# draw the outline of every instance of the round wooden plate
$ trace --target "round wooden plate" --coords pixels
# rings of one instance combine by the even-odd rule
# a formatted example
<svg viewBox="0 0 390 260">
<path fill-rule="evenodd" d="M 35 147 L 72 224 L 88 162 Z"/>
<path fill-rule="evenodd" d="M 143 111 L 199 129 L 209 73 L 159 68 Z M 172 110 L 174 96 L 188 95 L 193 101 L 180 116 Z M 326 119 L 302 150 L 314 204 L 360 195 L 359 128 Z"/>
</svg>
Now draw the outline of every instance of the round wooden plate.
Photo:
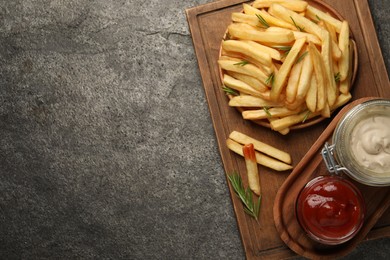
<svg viewBox="0 0 390 260">
<path fill-rule="evenodd" d="M 312 6 L 324 12 L 328 13 L 334 17 L 340 20 L 345 20 L 334 8 L 323 2 L 319 0 L 308 0 L 307 2 Z M 357 73 L 358 65 L 358 53 L 356 43 L 353 38 L 352 32 L 350 29 L 350 38 L 352 45 L 353 65 L 351 81 L 351 88 L 355 81 Z M 327 118 L 321 116 L 317 116 L 309 120 L 307 120 L 303 123 L 295 125 L 290 127 L 290 130 L 302 129 L 316 124 L 322 121 Z M 268 120 L 250 120 L 257 124 L 266 127 L 271 128 L 270 124 Z M 219 69 L 221 82 L 223 82 L 224 71 L 220 67 Z M 241 113 L 247 109 L 241 107 L 235 107 Z M 222 54 L 222 43 L 219 52 L 219 59 Z M 227 34 L 227 29 L 223 39 L 225 41 Z M 230 99 L 234 96 L 228 95 L 228 98 Z"/>
</svg>

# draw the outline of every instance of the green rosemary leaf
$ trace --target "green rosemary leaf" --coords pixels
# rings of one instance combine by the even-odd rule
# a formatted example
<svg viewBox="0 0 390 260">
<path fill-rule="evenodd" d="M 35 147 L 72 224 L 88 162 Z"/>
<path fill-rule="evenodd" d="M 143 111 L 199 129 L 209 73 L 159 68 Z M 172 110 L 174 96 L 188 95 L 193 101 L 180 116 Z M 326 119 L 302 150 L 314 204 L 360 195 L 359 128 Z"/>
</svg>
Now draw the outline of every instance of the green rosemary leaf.
<svg viewBox="0 0 390 260">
<path fill-rule="evenodd" d="M 223 84 L 222 88 L 224 92 L 228 95 L 238 96 L 239 94 L 238 92 L 233 89 L 230 88 L 224 85 Z"/>
<path fill-rule="evenodd" d="M 308 118 L 311 112 L 309 111 L 307 111 L 302 121 L 303 124 Z"/>
<path fill-rule="evenodd" d="M 274 82 L 274 77 L 275 77 L 274 73 L 271 73 L 267 79 L 266 78 L 265 84 L 268 86 L 272 86 Z"/>
<path fill-rule="evenodd" d="M 300 55 L 297 59 L 295 63 L 296 64 L 302 61 L 304 58 L 308 53 L 308 51 L 304 51 L 306 52 L 302 53 L 302 55 Z"/>
<path fill-rule="evenodd" d="M 249 62 L 245 60 L 241 60 L 243 61 L 233 64 L 239 66 L 244 66 L 248 64 L 249 64 Z"/>
<path fill-rule="evenodd" d="M 301 27 L 297 25 L 294 19 L 290 16 L 291 20 L 292 20 L 294 25 L 299 31 L 304 32 L 304 27 Z"/>
<path fill-rule="evenodd" d="M 334 75 L 335 82 L 338 83 L 340 81 L 341 77 L 340 72 L 338 72 L 338 73 Z"/>
<path fill-rule="evenodd" d="M 290 51 L 292 47 L 293 46 L 273 46 L 273 48 L 275 48 L 281 51 Z"/>
<path fill-rule="evenodd" d="M 230 175 L 228 175 L 228 178 L 236 194 L 240 199 L 244 206 L 244 211 L 249 215 L 256 219 L 257 222 L 258 218 L 259 212 L 260 211 L 261 201 L 261 197 L 260 195 L 256 203 L 253 200 L 252 193 L 249 187 L 245 189 L 242 180 L 240 176 L 237 172 L 234 172 Z"/>
<path fill-rule="evenodd" d="M 272 117 L 272 115 L 269 110 L 269 107 L 265 106 L 264 105 L 263 109 L 267 115 L 268 117 Z"/>
<path fill-rule="evenodd" d="M 270 26 L 267 22 L 260 14 L 256 14 L 257 17 L 259 21 L 263 26 L 263 27 L 267 28 L 271 27 Z"/>
</svg>

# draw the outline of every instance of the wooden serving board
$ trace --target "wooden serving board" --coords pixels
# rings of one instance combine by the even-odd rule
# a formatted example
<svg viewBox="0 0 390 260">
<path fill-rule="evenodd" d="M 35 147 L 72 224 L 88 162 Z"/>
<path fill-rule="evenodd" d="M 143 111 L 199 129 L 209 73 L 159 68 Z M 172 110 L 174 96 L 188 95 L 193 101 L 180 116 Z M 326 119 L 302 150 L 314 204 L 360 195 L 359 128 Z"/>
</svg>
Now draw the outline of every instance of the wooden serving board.
<svg viewBox="0 0 390 260">
<path fill-rule="evenodd" d="M 221 89 L 221 83 L 217 61 L 219 53 L 221 41 L 228 25 L 231 21 L 230 17 L 231 13 L 242 10 L 242 3 L 250 3 L 250 1 L 236 0 L 222 0 L 191 8 L 186 10 L 187 18 L 191 33 L 206 96 L 225 172 L 229 174 L 236 170 L 241 174 L 245 185 L 247 185 L 244 159 L 228 150 L 225 143 L 230 133 L 236 130 L 288 152 L 292 155 L 293 166 L 297 165 L 331 121 L 331 119 L 327 119 L 316 125 L 303 129 L 295 130 L 285 136 L 249 121 L 243 120 L 240 113 L 234 108 L 228 106 L 228 99 Z M 323 2 L 329 4 L 348 21 L 358 48 L 359 66 L 357 76 L 352 92 L 353 100 L 373 96 L 390 98 L 390 83 L 378 41 L 367 0 L 327 0 Z M 244 249 L 248 259 L 286 258 L 297 256 L 294 252 L 289 249 L 280 237 L 274 223 L 273 210 L 276 194 L 291 172 L 277 172 L 259 165 L 262 188 L 262 204 L 258 223 L 246 214 L 245 215 L 241 202 L 235 195 L 230 183 L 227 181 Z M 390 213 L 388 209 L 368 234 L 366 239 L 374 239 L 390 235 Z M 320 0 L 307 2 L 318 3 Z"/>
<path fill-rule="evenodd" d="M 329 175 L 325 164 L 322 158 L 321 151 L 327 141 L 331 145 L 332 135 L 337 124 L 343 115 L 356 105 L 372 98 L 361 98 L 349 104 L 340 111 L 306 154 L 283 184 L 279 190 L 276 197 L 273 210 L 275 225 L 282 239 L 292 250 L 301 255 L 310 259 L 327 258 L 332 259 L 346 254 L 353 250 L 357 244 L 363 240 L 371 229 L 390 206 L 390 187 L 370 187 L 358 183 L 349 178 L 346 174 L 342 176 L 354 183 L 361 192 L 365 201 L 366 209 L 365 221 L 362 228 L 356 236 L 348 242 L 338 246 L 325 246 L 315 242 L 308 237 L 300 226 L 296 218 L 295 213 L 296 200 L 301 190 L 309 181 L 318 176 L 323 175 Z M 384 236 L 390 231 L 389 228 L 381 228 Z"/>
</svg>

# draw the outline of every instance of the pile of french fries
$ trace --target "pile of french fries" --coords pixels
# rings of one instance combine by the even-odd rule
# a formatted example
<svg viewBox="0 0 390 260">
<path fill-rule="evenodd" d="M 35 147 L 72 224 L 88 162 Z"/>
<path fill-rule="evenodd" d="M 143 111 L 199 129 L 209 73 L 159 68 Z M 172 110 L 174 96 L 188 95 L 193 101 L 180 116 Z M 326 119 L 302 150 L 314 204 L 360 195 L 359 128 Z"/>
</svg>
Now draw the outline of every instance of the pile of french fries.
<svg viewBox="0 0 390 260">
<path fill-rule="evenodd" d="M 350 39 L 349 25 L 347 21 L 341 21 L 301 0 L 255 0 L 252 5 L 243 4 L 243 12 L 232 13 L 232 22 L 228 27 L 227 34 L 221 45 L 221 55 L 218 61 L 223 77 L 223 86 L 230 98 L 229 106 L 242 108 L 242 115 L 244 119 L 253 120 L 268 120 L 272 129 L 286 135 L 293 126 L 301 124 L 318 117 L 330 117 L 333 111 L 347 103 L 351 98 L 350 92 L 353 69 L 353 43 Z"/>
</svg>

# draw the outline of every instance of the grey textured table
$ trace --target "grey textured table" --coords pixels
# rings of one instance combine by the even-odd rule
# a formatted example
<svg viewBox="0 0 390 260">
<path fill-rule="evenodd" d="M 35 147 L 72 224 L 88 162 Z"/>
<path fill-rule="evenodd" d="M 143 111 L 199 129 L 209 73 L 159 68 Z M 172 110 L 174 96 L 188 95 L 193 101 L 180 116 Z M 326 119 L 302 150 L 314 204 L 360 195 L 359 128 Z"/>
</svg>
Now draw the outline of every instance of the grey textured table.
<svg viewBox="0 0 390 260">
<path fill-rule="evenodd" d="M 148 0 L 109 0 L 0 0 L 0 259 L 7 259 L 109 259 L 243 259 L 244 255 L 206 102 L 184 10 L 211 0 Z M 390 2 L 386 0 L 369 0 L 387 68 L 390 69 Z M 347 259 L 385 259 L 390 257 L 390 239 L 386 238 L 367 243 L 358 247 Z"/>
</svg>

